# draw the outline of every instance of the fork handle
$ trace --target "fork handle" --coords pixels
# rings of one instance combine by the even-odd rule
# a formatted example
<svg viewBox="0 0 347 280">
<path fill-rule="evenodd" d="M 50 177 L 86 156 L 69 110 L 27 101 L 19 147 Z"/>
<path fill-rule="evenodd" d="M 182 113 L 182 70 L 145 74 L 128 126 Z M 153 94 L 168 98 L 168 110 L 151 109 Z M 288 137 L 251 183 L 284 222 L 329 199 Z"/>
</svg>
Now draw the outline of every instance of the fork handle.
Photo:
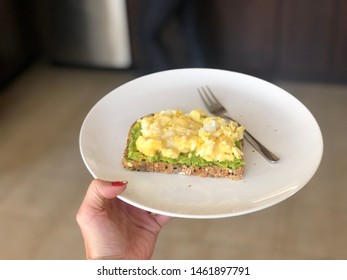
<svg viewBox="0 0 347 280">
<path fill-rule="evenodd" d="M 269 161 L 273 163 L 279 160 L 279 157 L 278 157 L 273 153 L 269 150 L 263 145 L 253 136 L 246 130 L 244 132 L 244 136 L 247 141 L 263 156 Z"/>
<path fill-rule="evenodd" d="M 278 157 L 273 153 L 269 150 L 263 145 L 252 135 L 246 130 L 244 132 L 244 137 L 257 151 L 269 161 L 273 163 L 279 160 L 279 157 Z M 223 115 L 223 118 L 225 118 L 229 120 L 234 121 L 236 121 L 226 115 Z"/>
</svg>

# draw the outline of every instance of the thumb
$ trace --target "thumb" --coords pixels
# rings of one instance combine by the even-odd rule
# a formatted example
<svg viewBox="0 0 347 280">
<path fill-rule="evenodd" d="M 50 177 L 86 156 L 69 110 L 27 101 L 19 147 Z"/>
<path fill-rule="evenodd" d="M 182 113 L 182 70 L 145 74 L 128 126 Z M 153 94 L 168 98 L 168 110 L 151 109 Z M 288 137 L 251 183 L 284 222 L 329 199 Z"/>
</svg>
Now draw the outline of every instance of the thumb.
<svg viewBox="0 0 347 280">
<path fill-rule="evenodd" d="M 98 179 L 94 179 L 91 183 L 88 189 L 81 207 L 94 208 L 102 208 L 106 200 L 109 200 L 114 198 L 125 190 L 127 183 L 126 181 L 109 182 Z"/>
</svg>

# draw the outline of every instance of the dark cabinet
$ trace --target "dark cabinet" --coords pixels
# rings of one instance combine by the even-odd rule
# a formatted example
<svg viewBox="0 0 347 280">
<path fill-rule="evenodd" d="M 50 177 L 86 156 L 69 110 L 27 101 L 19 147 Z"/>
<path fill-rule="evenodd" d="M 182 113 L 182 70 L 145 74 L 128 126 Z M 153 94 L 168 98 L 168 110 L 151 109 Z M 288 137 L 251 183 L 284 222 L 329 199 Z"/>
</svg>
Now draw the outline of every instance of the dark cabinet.
<svg viewBox="0 0 347 280">
<path fill-rule="evenodd" d="M 203 11 L 202 22 L 204 43 L 206 47 L 206 54 L 209 62 L 212 66 L 220 68 L 236 69 L 240 71 L 262 72 L 266 72 L 274 67 L 276 56 L 276 37 L 277 4 L 277 0 L 258 0 L 238 1 L 218 0 L 216 1 L 207 1 Z"/>
<path fill-rule="evenodd" d="M 311 0 L 299 1 L 287 0 L 283 1 L 281 25 L 282 25 L 280 39 L 279 73 L 284 76 L 291 76 L 295 78 L 309 78 L 314 77 L 317 79 L 333 79 L 334 77 L 347 79 L 347 77 L 343 77 L 344 68 L 347 64 L 347 60 L 343 60 L 343 53 L 346 53 L 347 44 L 342 41 L 346 33 L 346 24 L 342 10 L 342 5 L 347 1 L 335 0 Z M 344 13 L 347 14 L 346 5 Z"/>
<path fill-rule="evenodd" d="M 202 42 L 207 59 L 207 66 L 235 71 L 239 71 L 266 78 L 347 82 L 347 1 L 343 0 L 209 0 L 200 0 L 200 29 Z M 136 9 L 136 0 L 128 0 L 129 10 L 132 22 L 131 28 L 135 32 L 138 16 L 142 12 Z M 179 41 L 174 31 L 170 36 L 172 45 L 177 45 L 172 49 L 180 49 Z M 135 52 L 135 65 L 136 63 L 136 50 L 142 46 L 137 45 L 136 37 L 133 37 L 133 48 Z"/>
<path fill-rule="evenodd" d="M 208 48 L 208 53 L 211 63 L 219 67 L 238 71 L 242 71 L 257 75 L 276 78 L 300 79 L 322 81 L 336 81 L 347 82 L 347 1 L 341 0 L 242 0 L 236 1 L 219 0 L 215 1 L 207 1 L 206 9 L 204 18 L 208 18 L 204 23 L 212 26 L 206 30 L 212 30 L 206 34 L 211 37 L 213 42 Z M 208 5 L 215 6 L 211 10 Z"/>
</svg>

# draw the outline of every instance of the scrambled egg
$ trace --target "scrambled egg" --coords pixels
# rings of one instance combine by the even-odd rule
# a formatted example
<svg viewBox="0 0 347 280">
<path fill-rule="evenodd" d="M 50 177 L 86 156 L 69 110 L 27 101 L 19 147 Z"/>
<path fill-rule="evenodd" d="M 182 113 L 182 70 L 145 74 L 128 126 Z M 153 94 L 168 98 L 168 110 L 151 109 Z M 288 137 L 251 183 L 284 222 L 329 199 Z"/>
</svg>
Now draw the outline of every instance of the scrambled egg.
<svg viewBox="0 0 347 280">
<path fill-rule="evenodd" d="M 136 142 L 137 150 L 147 156 L 153 156 L 160 152 L 165 157 L 175 159 L 179 157 L 181 153 L 189 153 L 193 152 L 197 155 L 208 161 L 232 161 L 236 158 L 240 159 L 244 156 L 242 152 L 235 144 L 235 142 L 242 139 L 244 128 L 235 122 L 229 122 L 219 117 L 209 116 L 204 112 L 200 110 L 193 110 L 188 115 L 179 110 L 166 110 L 144 118 L 140 120 L 141 124 L 141 135 Z"/>
</svg>

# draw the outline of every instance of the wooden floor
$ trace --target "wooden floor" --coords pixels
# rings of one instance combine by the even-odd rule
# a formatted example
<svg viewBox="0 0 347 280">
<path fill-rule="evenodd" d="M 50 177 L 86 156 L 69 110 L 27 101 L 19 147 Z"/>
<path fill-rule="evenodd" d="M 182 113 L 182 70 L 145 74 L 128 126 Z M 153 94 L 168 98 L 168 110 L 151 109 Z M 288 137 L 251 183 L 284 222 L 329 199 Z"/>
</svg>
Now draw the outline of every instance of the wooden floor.
<svg viewBox="0 0 347 280">
<path fill-rule="evenodd" d="M 0 259 L 84 259 L 84 249 L 82 239 L 74 218 L 91 178 L 81 159 L 78 144 L 78 136 L 83 119 L 94 104 L 112 89 L 132 79 L 133 75 L 129 72 L 91 70 L 71 68 L 56 68 L 42 62 L 30 68 L 9 86 L 0 92 Z M 304 188 L 291 198 L 277 205 L 255 213 L 238 217 L 210 220 L 175 219 L 166 226 L 160 236 L 153 258 L 158 259 L 347 259 L 347 125 L 347 86 L 304 83 L 277 82 L 277 84 L 292 93 L 310 109 L 321 126 L 325 147 L 322 163 L 314 178 Z"/>
</svg>

